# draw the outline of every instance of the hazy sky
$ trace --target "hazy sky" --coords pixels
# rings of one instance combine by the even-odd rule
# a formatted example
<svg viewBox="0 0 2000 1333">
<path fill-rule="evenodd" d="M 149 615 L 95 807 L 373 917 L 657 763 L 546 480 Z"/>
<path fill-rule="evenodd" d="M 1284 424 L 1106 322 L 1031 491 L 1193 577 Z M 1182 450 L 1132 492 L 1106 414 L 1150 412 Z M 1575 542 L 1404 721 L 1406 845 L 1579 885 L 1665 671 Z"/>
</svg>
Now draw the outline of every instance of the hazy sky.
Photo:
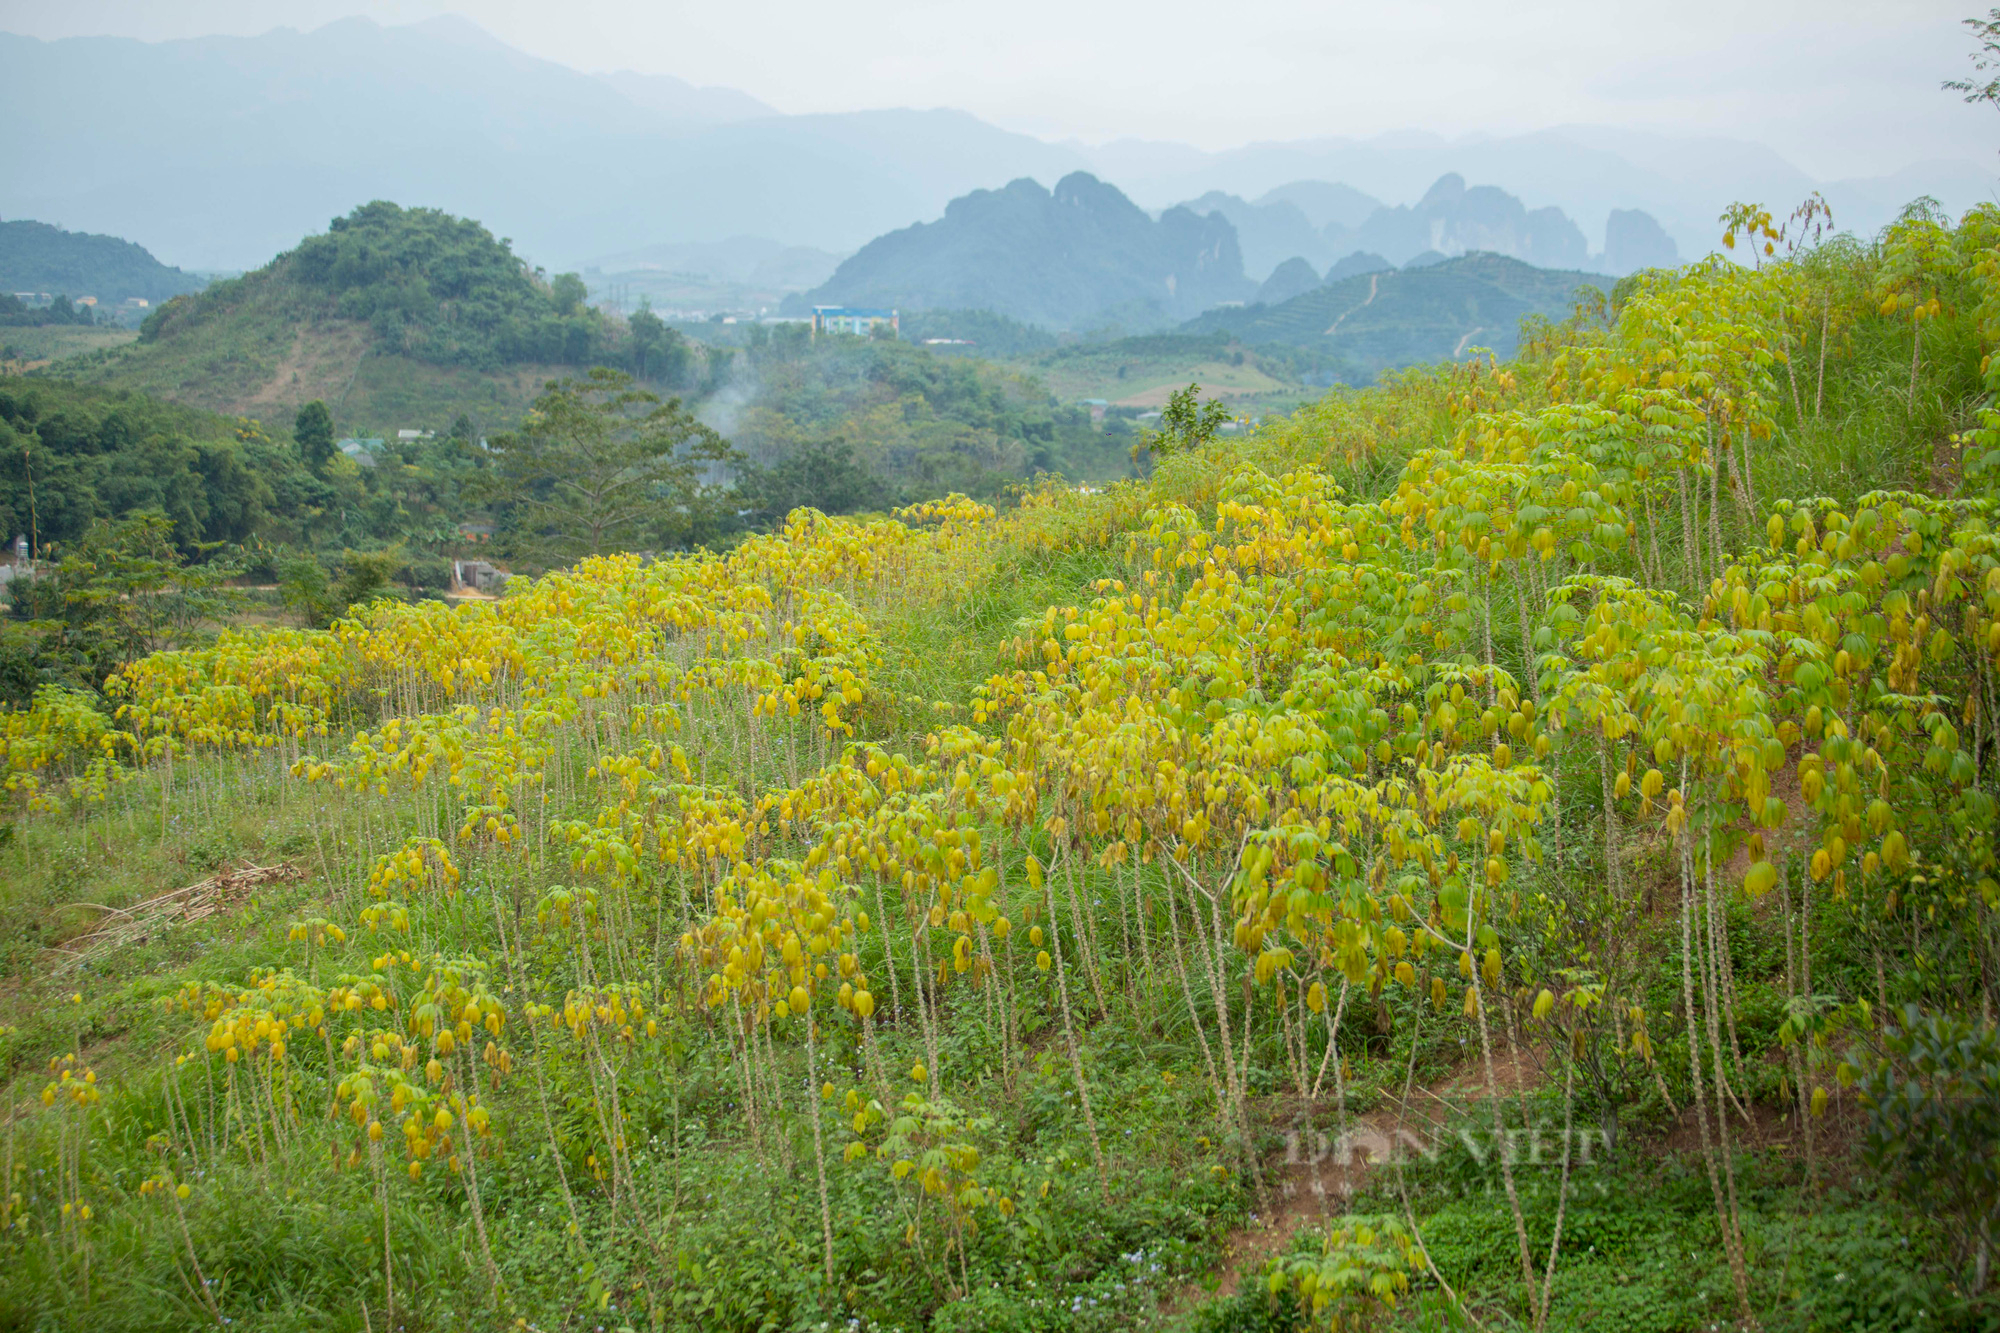
<svg viewBox="0 0 2000 1333">
<path fill-rule="evenodd" d="M 1737 136 L 1766 142 L 1821 179 L 1888 172 L 1925 158 L 1956 157 L 2000 165 L 2000 112 L 1964 105 L 1937 85 L 1969 72 L 1965 0 L 1679 0 L 1664 4 L 1608 0 L 1370 0 L 1206 0 L 1014 0 L 945 4 L 898 0 L 701 0 L 451 0 L 0 0 L 0 29 L 43 37 L 110 33 L 150 39 L 308 27 L 358 13 L 388 23 L 459 12 L 520 49 L 585 70 L 628 68 L 739 88 L 787 112 L 949 105 L 1045 138 L 1153 137 L 1219 148 L 1259 140 L 1419 129 L 1446 133 L 1513 132 L 1574 122 Z"/>
</svg>

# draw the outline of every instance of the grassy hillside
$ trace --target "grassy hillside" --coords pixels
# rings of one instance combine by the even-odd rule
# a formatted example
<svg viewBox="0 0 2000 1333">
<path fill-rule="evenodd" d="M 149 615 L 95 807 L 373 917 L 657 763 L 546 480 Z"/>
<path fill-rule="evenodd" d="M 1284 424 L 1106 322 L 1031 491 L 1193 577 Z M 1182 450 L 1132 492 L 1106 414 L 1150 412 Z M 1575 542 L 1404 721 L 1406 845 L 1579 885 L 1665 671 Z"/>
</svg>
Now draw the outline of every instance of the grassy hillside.
<svg viewBox="0 0 2000 1333">
<path fill-rule="evenodd" d="M 50 325 L 37 327 L 10 327 L 0 331 L 0 373 L 21 374 L 66 358 L 124 347 L 137 339 L 137 330 L 111 327 Z"/>
<path fill-rule="evenodd" d="M 631 328 L 582 305 L 585 288 L 572 274 L 544 283 L 479 225 L 437 212 L 377 203 L 365 206 L 256 271 L 171 302 L 148 318 L 136 345 L 62 368 L 86 382 L 118 386 L 224 413 L 283 421 L 309 400 L 327 401 L 341 430 L 382 434 L 404 426 L 441 427 L 464 413 L 481 432 L 512 426 L 546 380 L 595 364 L 643 368 L 644 340 L 635 341 Z M 654 348 L 677 336 L 653 326 Z"/>
<path fill-rule="evenodd" d="M 1356 276 L 1322 286 L 1275 306 L 1254 306 L 1209 311 L 1183 327 L 1190 333 L 1221 332 L 1252 346 L 1274 344 L 1300 349 L 1302 366 L 1362 384 L 1385 370 L 1461 357 L 1472 347 L 1485 347 L 1504 357 L 1515 353 L 1521 319 L 1529 314 L 1557 320 L 1570 315 L 1579 286 L 1603 287 L 1608 281 L 1600 275 L 1539 268 L 1494 254 L 1471 254 L 1420 269 Z"/>
<path fill-rule="evenodd" d="M 1157 335 L 1100 342 L 1076 343 L 1012 361 L 1044 384 L 1065 403 L 1096 398 L 1118 407 L 1146 411 L 1159 410 L 1173 391 L 1198 382 L 1207 396 L 1222 398 L 1239 416 L 1292 406 L 1311 394 L 1298 386 L 1285 356 L 1263 357 L 1226 336 Z"/>
<path fill-rule="evenodd" d="M 46 1328 L 899 1330 L 1762 1329 L 1988 1329 L 2000 1075 L 2000 752 L 1992 743 L 2000 635 L 2000 285 L 2000 209 L 1952 227 L 1915 214 L 1880 242 L 1640 277 L 1607 323 L 1551 325 L 1514 360 L 1416 368 L 1227 439 L 1180 420 L 1144 482 L 1027 490 L 996 510 L 960 498 L 861 521 L 807 513 L 724 554 L 595 558 L 478 605 L 373 605 L 332 629 L 234 632 L 137 660 L 100 696 L 55 690 L 0 718 L 8 807 L 0 849 L 0 1039 L 10 1075 L 0 1228 L 0 1320 Z M 860 393 L 936 367 L 839 348 Z M 993 411 L 995 385 L 969 369 L 922 400 Z"/>
<path fill-rule="evenodd" d="M 85 383 L 113 386 L 222 413 L 284 424 L 309 400 L 327 401 L 342 434 L 385 435 L 405 427 L 434 429 L 465 413 L 480 431 L 502 430 L 517 421 L 545 381 L 576 370 L 575 366 L 529 365 L 490 370 L 436 366 L 383 350 L 368 322 L 317 317 L 309 306 L 275 284 L 244 291 L 239 302 L 201 328 L 134 345 L 121 344 L 108 355 L 66 362 L 56 369 Z"/>
</svg>

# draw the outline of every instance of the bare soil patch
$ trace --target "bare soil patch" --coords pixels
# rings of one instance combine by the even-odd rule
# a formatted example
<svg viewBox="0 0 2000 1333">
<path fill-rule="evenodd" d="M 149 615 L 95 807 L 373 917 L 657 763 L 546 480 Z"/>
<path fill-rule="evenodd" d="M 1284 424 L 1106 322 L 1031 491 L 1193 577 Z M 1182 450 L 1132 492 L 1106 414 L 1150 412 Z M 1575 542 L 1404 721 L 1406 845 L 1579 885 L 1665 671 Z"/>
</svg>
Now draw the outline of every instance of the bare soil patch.
<svg viewBox="0 0 2000 1333">
<path fill-rule="evenodd" d="M 270 379 L 242 401 L 238 409 L 245 415 L 292 410 L 317 398 L 331 402 L 339 397 L 353 378 L 368 349 L 370 333 L 367 325 L 351 322 L 301 326 Z"/>
</svg>

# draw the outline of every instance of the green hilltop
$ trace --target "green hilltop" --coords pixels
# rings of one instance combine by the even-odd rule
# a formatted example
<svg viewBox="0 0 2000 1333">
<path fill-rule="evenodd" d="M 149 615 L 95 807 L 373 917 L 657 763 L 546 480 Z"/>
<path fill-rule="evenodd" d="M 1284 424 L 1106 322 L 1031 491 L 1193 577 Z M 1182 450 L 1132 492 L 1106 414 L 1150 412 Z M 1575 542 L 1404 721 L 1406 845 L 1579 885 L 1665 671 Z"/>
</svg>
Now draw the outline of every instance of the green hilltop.
<svg viewBox="0 0 2000 1333">
<path fill-rule="evenodd" d="M 585 286 L 571 274 L 547 280 L 479 224 L 441 212 L 378 201 L 362 206 L 258 270 L 173 300 L 147 318 L 137 344 L 65 366 L 77 378 L 235 415 L 286 421 L 306 401 L 326 400 L 342 429 L 387 429 L 414 421 L 439 423 L 464 412 L 480 430 L 512 424 L 546 380 L 599 364 L 651 373 L 683 369 L 688 359 L 677 335 L 655 321 L 621 322 L 585 305 Z"/>
</svg>

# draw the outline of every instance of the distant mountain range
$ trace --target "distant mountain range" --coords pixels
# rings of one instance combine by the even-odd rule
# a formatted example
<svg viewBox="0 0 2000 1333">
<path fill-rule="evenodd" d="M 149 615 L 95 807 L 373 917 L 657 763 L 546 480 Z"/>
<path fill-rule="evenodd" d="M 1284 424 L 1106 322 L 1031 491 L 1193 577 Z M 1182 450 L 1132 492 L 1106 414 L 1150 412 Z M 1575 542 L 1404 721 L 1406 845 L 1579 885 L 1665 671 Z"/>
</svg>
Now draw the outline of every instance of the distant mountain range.
<svg viewBox="0 0 2000 1333">
<path fill-rule="evenodd" d="M 1299 313 L 1340 298 L 1319 291 L 1369 274 L 1443 267 L 1433 278 L 1389 284 L 1396 297 L 1357 325 L 1366 331 L 1411 318 L 1407 306 L 1450 288 L 1464 307 L 1440 356 L 1468 329 L 1480 328 L 1510 342 L 1520 312 L 1554 310 L 1582 280 L 1601 283 L 1639 267 L 1672 265 L 1679 261 L 1672 241 L 1645 212 L 1623 212 L 1610 220 L 1610 252 L 1589 255 L 1582 231 L 1556 208 L 1528 211 L 1516 197 L 1494 187 L 1469 187 L 1455 174 L 1438 179 L 1415 206 L 1386 207 L 1349 188 L 1299 181 L 1254 203 L 1213 193 L 1152 218 L 1114 187 L 1084 173 L 1072 173 L 1050 192 L 1028 179 L 953 200 L 942 219 L 880 236 L 840 265 L 827 282 L 783 307 L 796 314 L 817 303 L 922 310 L 981 309 L 1056 331 L 1156 331 L 1199 316 L 1190 331 L 1224 330 L 1257 340 L 1304 344 L 1289 322 L 1217 307 L 1250 307 Z M 1479 255 L 1478 264 L 1445 265 L 1460 255 Z M 1401 365 L 1402 350 L 1383 354 Z"/>
<path fill-rule="evenodd" d="M 105 311 L 133 298 L 155 304 L 205 286 L 206 278 L 163 265 L 143 247 L 117 237 L 70 232 L 35 220 L 0 221 L 0 291 L 45 293 L 74 298 L 94 297 Z"/>
<path fill-rule="evenodd" d="M 835 116 L 774 116 L 753 102 L 647 75 L 594 76 L 522 54 L 461 19 L 440 18 L 397 28 L 349 18 L 305 34 L 284 28 L 253 38 L 218 37 L 156 43 L 93 37 L 48 42 L 0 33 L 0 123 L 8 126 L 8 169 L 0 175 L 0 212 L 131 237 L 186 267 L 252 269 L 361 200 L 385 198 L 484 219 L 551 271 L 650 244 L 756 236 L 844 253 L 880 234 L 938 214 L 950 198 L 1024 174 L 1051 181 L 1083 164 L 1072 151 L 997 129 L 959 111 L 882 110 Z"/>
<path fill-rule="evenodd" d="M 386 198 L 481 218 L 550 270 L 657 244 L 763 237 L 779 245 L 846 253 L 880 235 L 940 217 L 951 199 L 1019 177 L 1047 184 L 1084 170 L 1149 210 L 1218 193 L 1268 209 L 1288 203 L 1320 237 L 1333 225 L 1357 233 L 1316 253 L 1259 235 L 1235 217 L 1249 272 L 1260 279 L 1297 253 L 1322 269 L 1350 246 L 1392 255 L 1437 218 L 1423 214 L 1426 189 L 1445 175 L 1501 184 L 1522 202 L 1522 215 L 1479 223 L 1509 229 L 1518 253 L 1569 263 L 1577 238 L 1543 218 L 1555 207 L 1581 230 L 1584 254 L 1616 253 L 1600 224 L 1616 210 L 1644 210 L 1687 257 L 1712 249 L 1721 208 L 1739 198 L 1783 208 L 1822 187 L 1841 225 L 1869 234 L 1913 196 L 1932 193 L 1953 211 L 1992 195 L 1995 175 L 1985 163 L 1932 162 L 1875 181 L 1815 182 L 1767 149 L 1735 139 L 1681 139 L 1588 127 L 1456 140 L 1421 134 L 1254 144 L 1222 152 L 1129 140 L 1097 146 L 1039 141 L 952 110 L 881 110 L 832 115 L 782 116 L 749 95 L 651 74 L 590 75 L 519 52 L 461 19 L 441 18 L 395 28 L 351 18 L 311 31 L 150 43 L 109 37 L 45 41 L 0 34 L 0 122 L 8 127 L 8 170 L 0 176 L 0 214 L 129 237 L 187 269 L 249 270 L 360 200 Z M 1379 208 L 1414 200 L 1394 237 L 1361 238 Z M 1457 207 L 1476 212 L 1475 185 Z"/>
<path fill-rule="evenodd" d="M 1761 201 L 1782 213 L 1817 188 L 1833 206 L 1839 227 L 1870 236 L 1919 195 L 1933 195 L 1953 214 L 1996 195 L 1996 173 L 1989 163 L 1955 159 L 1923 160 L 1888 176 L 1843 180 L 1815 180 L 1763 144 L 1716 136 L 1678 137 L 1597 126 L 1569 125 L 1519 135 L 1457 137 L 1406 131 L 1359 139 L 1330 138 L 1255 144 L 1214 152 L 1173 144 L 1121 139 L 1086 150 L 1093 169 L 1143 203 L 1189 199 L 1214 190 L 1254 200 L 1285 181 L 1336 181 L 1381 200 L 1416 200 L 1439 177 L 1454 172 L 1469 180 L 1497 182 L 1539 207 L 1552 205 L 1591 226 L 1617 208 L 1650 213 L 1686 257 L 1717 249 L 1719 213 L 1735 200 Z M 1603 244 L 1594 232 L 1586 236 L 1594 250 Z"/>
<path fill-rule="evenodd" d="M 655 272 L 680 273 L 737 283 L 766 285 L 782 290 L 804 289 L 825 281 L 838 266 L 841 256 L 811 247 L 787 247 L 760 237 L 739 236 L 716 242 L 664 243 L 587 260 L 583 272 L 620 273 Z"/>
<path fill-rule="evenodd" d="M 1219 212 L 1235 226 L 1247 275 L 1262 280 L 1293 257 L 1320 269 L 1358 251 L 1384 257 L 1397 267 L 1428 251 L 1448 256 L 1477 251 L 1504 254 L 1541 267 L 1595 269 L 1618 276 L 1643 267 L 1672 265 L 1680 261 L 1676 244 L 1650 215 L 1640 210 L 1614 210 L 1607 222 L 1605 249 L 1592 255 L 1583 230 L 1558 207 L 1528 209 L 1519 198 L 1493 185 L 1468 186 L 1462 176 L 1449 172 L 1433 183 L 1415 206 L 1388 206 L 1350 187 L 1300 181 L 1267 193 L 1255 202 L 1214 190 L 1181 206 L 1199 214 Z M 1317 200 L 1320 204 L 1311 214 L 1300 204 Z M 1324 206 L 1337 198 L 1338 208 Z"/>
<path fill-rule="evenodd" d="M 1025 178 L 998 190 L 979 190 L 951 202 L 938 222 L 922 223 L 881 236 L 842 263 L 828 281 L 788 308 L 817 304 L 924 309 L 985 309 L 1023 322 L 1060 330 L 1116 324 L 1129 329 L 1160 328 L 1226 301 L 1242 301 L 1256 289 L 1244 275 L 1234 227 L 1222 216 L 1173 207 L 1155 220 L 1114 187 L 1080 171 L 1063 177 L 1052 192 Z"/>
<path fill-rule="evenodd" d="M 732 89 L 716 87 L 699 87 L 671 76 L 642 74 L 629 71 L 619 71 L 599 77 L 636 105 L 661 114 L 675 121 L 707 125 L 723 124 L 779 116 L 774 108 L 748 95 Z"/>
</svg>

